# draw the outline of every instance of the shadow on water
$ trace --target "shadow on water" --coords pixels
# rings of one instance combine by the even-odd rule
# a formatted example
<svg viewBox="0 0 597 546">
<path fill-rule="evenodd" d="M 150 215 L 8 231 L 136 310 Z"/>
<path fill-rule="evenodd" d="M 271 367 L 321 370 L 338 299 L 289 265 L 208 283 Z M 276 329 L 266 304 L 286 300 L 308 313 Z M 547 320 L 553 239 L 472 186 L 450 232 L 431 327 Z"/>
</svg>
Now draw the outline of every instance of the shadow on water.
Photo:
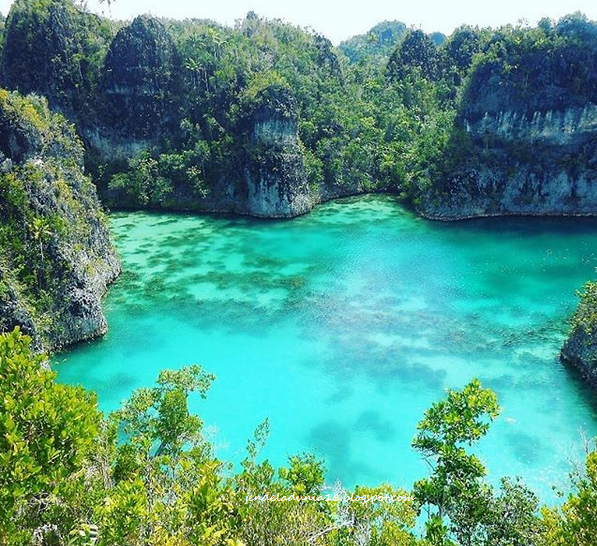
<svg viewBox="0 0 597 546">
<path fill-rule="evenodd" d="M 522 238 L 547 234 L 551 236 L 560 237 L 573 236 L 592 232 L 597 234 L 597 218 L 589 217 L 547 217 L 525 216 L 505 216 L 503 217 L 492 217 L 460 220 L 456 222 L 431 221 L 429 226 L 444 231 L 463 232 L 468 236 L 477 234 L 481 235 L 494 235 L 497 231 L 504 236 L 514 236 L 518 238 Z"/>
<path fill-rule="evenodd" d="M 513 451 L 514 455 L 518 460 L 530 465 L 538 465 L 542 459 L 549 456 L 549 445 L 542 441 L 536 436 L 523 431 L 517 430 L 505 434 L 508 446 Z"/>
<path fill-rule="evenodd" d="M 354 424 L 353 429 L 358 432 L 372 432 L 378 441 L 391 442 L 396 436 L 396 429 L 393 423 L 378 412 L 374 411 L 363 411 Z"/>
<path fill-rule="evenodd" d="M 311 445 L 318 454 L 325 456 L 331 476 L 327 479 L 340 479 L 345 481 L 351 476 L 375 474 L 375 469 L 370 467 L 352 453 L 353 441 L 353 435 L 351 430 L 338 421 L 328 420 L 320 423 L 311 429 L 306 440 L 307 445 Z"/>
</svg>

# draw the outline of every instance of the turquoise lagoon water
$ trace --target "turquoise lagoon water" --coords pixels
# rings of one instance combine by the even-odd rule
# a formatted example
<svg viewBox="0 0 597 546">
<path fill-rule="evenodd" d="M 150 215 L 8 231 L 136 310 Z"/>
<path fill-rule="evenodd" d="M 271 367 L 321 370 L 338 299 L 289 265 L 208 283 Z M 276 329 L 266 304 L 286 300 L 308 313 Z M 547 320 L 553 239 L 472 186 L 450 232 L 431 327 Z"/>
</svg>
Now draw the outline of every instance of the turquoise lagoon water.
<svg viewBox="0 0 597 546">
<path fill-rule="evenodd" d="M 80 346 L 58 358 L 59 380 L 96 389 L 103 410 L 113 410 L 136 388 L 151 384 L 161 369 L 197 363 L 218 376 L 206 401 L 193 402 L 220 457 L 239 463 L 251 433 L 266 416 L 271 420 L 271 435 L 263 456 L 280 465 L 289 455 L 309 449 L 326 459 L 329 483 L 339 480 L 346 486 L 387 482 L 407 487 L 427 470 L 409 444 L 426 407 L 443 396 L 447 387 L 460 388 L 475 376 L 497 392 L 504 411 L 478 449 L 495 484 L 501 475 L 519 475 L 548 502 L 553 500 L 551 485 L 563 485 L 571 462 L 582 458 L 582 438 L 597 435 L 597 404 L 588 389 L 558 361 L 557 354 L 565 335 L 567 319 L 576 305 L 575 290 L 594 275 L 597 258 L 597 222 L 588 220 L 494 219 L 443 224 L 425 221 L 400 207 L 391 197 L 372 196 L 325 204 L 306 216 L 290 221 L 261 221 L 252 219 L 141 213 L 115 213 L 110 218 L 125 270 L 105 301 L 110 330 L 105 339 Z"/>
</svg>

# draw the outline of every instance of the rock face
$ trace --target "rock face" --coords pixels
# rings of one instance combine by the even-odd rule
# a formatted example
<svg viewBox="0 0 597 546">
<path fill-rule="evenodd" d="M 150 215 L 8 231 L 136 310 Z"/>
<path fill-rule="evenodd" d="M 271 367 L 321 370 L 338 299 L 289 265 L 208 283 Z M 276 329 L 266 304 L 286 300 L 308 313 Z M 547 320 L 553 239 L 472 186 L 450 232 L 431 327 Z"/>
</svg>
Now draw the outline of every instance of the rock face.
<svg viewBox="0 0 597 546">
<path fill-rule="evenodd" d="M 459 108 L 451 141 L 444 158 L 441 175 L 437 177 L 437 191 L 431 192 L 421 208 L 425 215 L 441 219 L 455 219 L 481 216 L 516 215 L 597 215 L 597 79 L 590 75 L 595 73 L 595 60 L 588 59 L 584 67 L 568 68 L 576 66 L 572 56 L 580 54 L 578 49 L 568 47 L 556 52 L 526 54 L 515 60 L 490 62 L 478 67 L 471 77 Z M 582 69 L 587 75 L 581 80 L 574 75 Z"/>
<path fill-rule="evenodd" d="M 291 91 L 285 86 L 271 85 L 261 89 L 244 104 L 235 132 L 235 141 L 228 157 L 229 161 L 220 163 L 221 168 L 212 183 L 204 190 L 199 186 L 184 180 L 178 183 L 162 179 L 163 187 L 159 187 L 158 163 L 148 156 L 143 165 L 144 170 L 150 173 L 149 177 L 125 178 L 122 185 L 112 184 L 105 197 L 109 203 L 132 208 L 148 208 L 167 210 L 234 213 L 266 218 L 290 218 L 306 213 L 314 206 L 317 197 L 312 195 L 307 179 L 301 142 L 299 138 L 295 99 Z M 145 203 L 138 200 L 141 195 L 145 198 Z"/>
<path fill-rule="evenodd" d="M 478 120 L 463 119 L 463 128 L 470 141 L 468 156 L 446 178 L 443 194 L 436 195 L 425 204 L 424 211 L 427 216 L 442 219 L 455 219 L 482 216 L 513 215 L 544 215 L 591 216 L 597 214 L 597 106 L 591 103 L 582 107 L 573 107 L 562 110 L 537 111 L 527 114 L 519 111 L 505 110 L 494 114 L 486 113 Z"/>
<path fill-rule="evenodd" d="M 561 351 L 561 361 L 577 369 L 590 385 L 597 391 L 597 282 L 587 282 L 579 294 L 580 298 L 579 304 L 572 320 L 572 329 L 569 337 Z"/>
<path fill-rule="evenodd" d="M 253 147 L 251 161 L 245 170 L 245 179 L 247 194 L 246 203 L 237 207 L 237 211 L 259 217 L 293 217 L 308 212 L 313 205 L 309 192 L 302 155 L 298 143 L 296 121 L 286 121 L 273 118 L 256 124 L 253 133 Z"/>
<path fill-rule="evenodd" d="M 18 326 L 33 339 L 37 350 L 56 350 L 78 341 L 104 334 L 108 327 L 101 308 L 101 299 L 110 283 L 119 274 L 119 264 L 93 184 L 82 172 L 83 149 L 71 126 L 60 116 L 50 113 L 45 99 L 23 97 L 0 89 L 0 331 L 6 331 Z"/>
<path fill-rule="evenodd" d="M 581 326 L 575 328 L 563 347 L 560 355 L 562 362 L 576 369 L 591 386 L 597 391 L 597 337 L 589 335 L 583 327 Z"/>
<path fill-rule="evenodd" d="M 97 67 L 88 61 L 99 56 L 111 38 L 108 30 L 99 17 L 79 9 L 72 0 L 46 0 L 42 2 L 32 2 L 28 0 L 15 0 L 11 8 L 3 38 L 4 46 L 0 59 L 1 85 L 9 89 L 17 90 L 23 94 L 34 93 L 44 95 L 48 100 L 52 109 L 61 111 L 72 120 L 78 120 L 82 115 L 87 116 L 93 97 L 94 82 L 97 78 Z"/>
<path fill-rule="evenodd" d="M 168 132 L 175 121 L 174 97 L 178 91 L 178 76 L 180 72 L 180 61 L 173 41 L 161 22 L 151 17 L 139 16 L 131 24 L 120 29 L 114 38 L 106 55 L 97 98 L 99 120 L 95 126 L 85 128 L 85 135 L 100 156 L 110 160 L 131 158 L 157 142 L 164 132 Z"/>
<path fill-rule="evenodd" d="M 272 87 L 262 91 L 249 117 L 250 133 L 247 145 L 247 159 L 244 171 L 244 187 L 236 208 L 236 212 L 262 217 L 293 217 L 308 212 L 313 207 L 313 199 L 310 195 L 303 158 L 299 143 L 295 102 L 290 90 Z"/>
</svg>

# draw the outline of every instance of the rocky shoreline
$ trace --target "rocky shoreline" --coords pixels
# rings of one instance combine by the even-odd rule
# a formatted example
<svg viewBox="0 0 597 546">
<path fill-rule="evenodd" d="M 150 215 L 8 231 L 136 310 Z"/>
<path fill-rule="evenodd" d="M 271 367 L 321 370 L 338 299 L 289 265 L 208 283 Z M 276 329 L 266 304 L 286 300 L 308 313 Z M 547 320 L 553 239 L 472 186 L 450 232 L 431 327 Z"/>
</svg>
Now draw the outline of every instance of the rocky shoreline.
<svg viewBox="0 0 597 546">
<path fill-rule="evenodd" d="M 44 98 L 26 97 L 0 90 L 0 204 L 0 330 L 9 331 L 18 326 L 33 339 L 33 345 L 36 351 L 57 351 L 76 342 L 104 335 L 108 326 L 100 303 L 110 283 L 116 279 L 120 271 L 118 256 L 110 238 L 107 222 L 92 182 L 83 172 L 83 148 L 72 127 L 59 115 L 51 113 Z"/>
</svg>

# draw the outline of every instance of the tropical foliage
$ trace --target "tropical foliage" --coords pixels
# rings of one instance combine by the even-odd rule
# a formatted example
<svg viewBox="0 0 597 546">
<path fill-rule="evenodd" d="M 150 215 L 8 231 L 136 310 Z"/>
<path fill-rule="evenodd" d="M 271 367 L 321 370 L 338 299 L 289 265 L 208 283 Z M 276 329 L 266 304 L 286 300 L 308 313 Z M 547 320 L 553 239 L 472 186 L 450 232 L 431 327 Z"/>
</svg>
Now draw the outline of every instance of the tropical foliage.
<svg viewBox="0 0 597 546">
<path fill-rule="evenodd" d="M 4 546 L 32 544 L 107 545 L 147 545 L 255 546 L 283 544 L 345 546 L 437 546 L 441 545 L 528 546 L 591 545 L 594 535 L 597 500 L 596 453 L 588 455 L 585 471 L 573 475 L 573 491 L 561 508 L 544 508 L 540 514 L 537 499 L 519 480 L 505 478 L 497 493 L 483 480 L 487 469 L 468 449 L 484 436 L 500 411 L 495 394 L 475 380 L 459 391 L 448 390 L 446 397 L 432 406 L 419 424 L 412 446 L 430 463 L 431 475 L 416 482 L 411 493 L 384 484 L 377 487 L 357 487 L 352 491 L 325 485 L 325 465 L 309 453 L 292 456 L 285 467 L 276 470 L 264 457 L 270 427 L 267 419 L 257 427 L 239 470 L 218 459 L 202 430 L 202 420 L 189 410 L 189 397 L 205 398 L 214 377 L 197 365 L 160 373 L 155 386 L 138 390 L 116 412 L 105 416 L 98 410 L 96 396 L 79 388 L 58 384 L 44 357 L 31 353 L 30 340 L 17 331 L 0 335 L 0 544 Z"/>
<path fill-rule="evenodd" d="M 100 258 L 83 250 L 99 247 L 95 236 L 104 229 L 95 197 L 81 168 L 83 154 L 107 204 L 136 208 L 190 208 L 208 198 L 222 179 L 235 185 L 251 154 L 261 153 L 254 125 L 272 119 L 295 133 L 311 190 L 317 198 L 366 191 L 391 191 L 416 206 L 453 190 L 450 174 L 460 165 L 496 155 L 482 137 L 478 142 L 467 132 L 463 120 L 474 121 L 506 101 L 526 113 L 597 101 L 597 25 L 576 13 L 557 22 L 542 20 L 536 28 L 521 26 L 493 30 L 461 27 L 446 40 L 387 22 L 336 50 L 325 37 L 280 21 L 263 19 L 251 12 L 232 28 L 197 19 L 181 22 L 141 17 L 126 26 L 90 14 L 73 0 L 16 0 L 1 30 L 1 85 L 35 96 L 0 91 L 0 307 L 13 310 L 20 300 L 19 321 L 48 336 L 57 314 L 56 297 L 75 266 L 63 256 L 78 256 L 90 271 Z M 291 456 L 286 466 L 277 470 L 263 457 L 270 423 L 258 425 L 240 469 L 220 460 L 202 432 L 202 420 L 189 411 L 189 397 L 205 397 L 214 377 L 197 366 L 161 373 L 155 386 L 135 391 L 117 412 L 103 416 L 92 393 L 58 384 L 27 337 L 16 331 L 0 336 L 0 546 L 33 544 L 206 546 L 263 545 L 557 546 L 594 544 L 597 498 L 597 455 L 589 453 L 585 467 L 572 476 L 572 490 L 560 508 L 539 508 L 537 497 L 518 480 L 505 477 L 498 490 L 485 481 L 487 470 L 473 450 L 500 412 L 495 394 L 474 381 L 429 408 L 418 427 L 412 444 L 429 465 L 430 475 L 417 481 L 409 493 L 386 484 L 347 491 L 326 488 L 324 464 L 309 453 Z M 597 290 L 592 283 L 585 288 L 575 324 L 594 334 Z M 529 148 L 516 142 L 507 149 L 510 158 L 529 155 Z M 48 109 L 48 103 L 72 120 L 74 128 Z M 259 500 L 264 494 L 288 498 L 284 503 Z M 14 323 L 1 316 L 0 329 L 12 330 Z M 378 497 L 403 496 L 402 502 L 386 503 Z M 587 157 L 567 157 L 570 169 Z M 349 497 L 376 497 L 372 502 L 352 502 Z"/>
</svg>

